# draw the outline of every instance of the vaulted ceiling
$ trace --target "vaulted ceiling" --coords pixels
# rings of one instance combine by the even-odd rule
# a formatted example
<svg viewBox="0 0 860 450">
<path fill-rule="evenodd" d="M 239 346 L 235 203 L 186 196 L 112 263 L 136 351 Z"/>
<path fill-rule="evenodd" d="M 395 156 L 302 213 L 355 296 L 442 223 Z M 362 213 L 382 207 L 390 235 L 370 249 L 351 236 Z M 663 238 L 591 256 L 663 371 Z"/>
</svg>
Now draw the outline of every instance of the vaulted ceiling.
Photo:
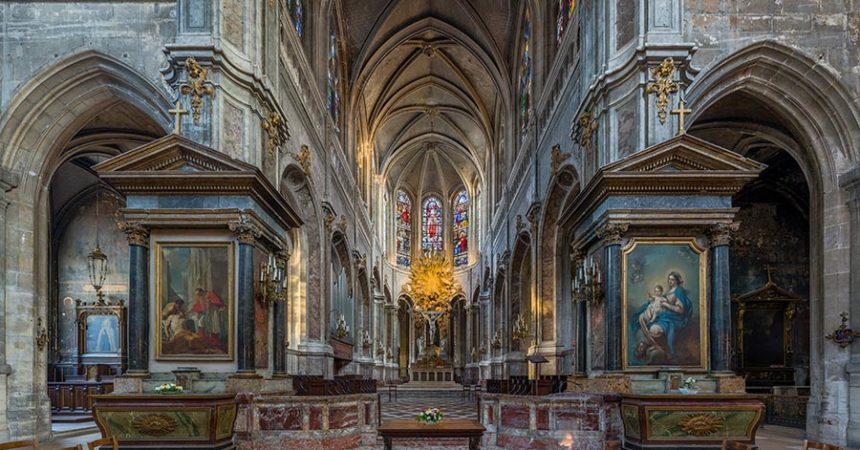
<svg viewBox="0 0 860 450">
<path fill-rule="evenodd" d="M 353 89 L 352 105 L 358 124 L 359 140 L 364 148 L 372 148 L 375 167 L 384 177 L 391 188 L 403 186 L 418 194 L 432 189 L 446 196 L 463 185 L 475 192 L 482 182 L 489 156 L 499 139 L 497 117 L 510 109 L 509 100 L 510 82 L 508 57 L 511 53 L 512 38 L 521 6 L 518 0 L 344 0 L 342 4 Z"/>
</svg>

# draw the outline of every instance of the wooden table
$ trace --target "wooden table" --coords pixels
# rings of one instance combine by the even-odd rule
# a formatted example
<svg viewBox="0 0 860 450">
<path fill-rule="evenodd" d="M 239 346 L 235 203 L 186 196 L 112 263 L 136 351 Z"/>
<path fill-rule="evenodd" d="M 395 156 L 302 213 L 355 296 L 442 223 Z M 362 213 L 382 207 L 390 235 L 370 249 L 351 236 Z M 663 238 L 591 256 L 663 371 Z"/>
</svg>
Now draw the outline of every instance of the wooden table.
<svg viewBox="0 0 860 450">
<path fill-rule="evenodd" d="M 383 439 L 385 450 L 392 450 L 392 438 L 469 438 L 469 450 L 478 450 L 485 428 L 479 422 L 472 420 L 445 420 L 437 424 L 423 424 L 411 419 L 402 419 L 398 420 L 389 420 L 382 423 L 378 428 L 378 432 Z"/>
</svg>

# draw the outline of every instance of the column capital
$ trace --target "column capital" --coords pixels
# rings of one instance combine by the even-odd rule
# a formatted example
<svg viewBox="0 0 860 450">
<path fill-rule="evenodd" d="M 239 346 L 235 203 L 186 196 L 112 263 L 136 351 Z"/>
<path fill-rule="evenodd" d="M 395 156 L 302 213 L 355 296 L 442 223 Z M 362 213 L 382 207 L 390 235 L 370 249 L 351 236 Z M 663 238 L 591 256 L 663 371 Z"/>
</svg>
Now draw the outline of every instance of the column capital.
<svg viewBox="0 0 860 450">
<path fill-rule="evenodd" d="M 259 227 L 252 223 L 248 217 L 243 215 L 239 220 L 228 223 L 228 229 L 236 235 L 241 244 L 255 245 L 256 241 L 262 234 L 262 232 Z"/>
<path fill-rule="evenodd" d="M 720 223 L 709 226 L 706 231 L 709 238 L 711 247 L 724 246 L 729 245 L 733 233 L 737 232 L 741 222 L 731 222 L 729 223 Z"/>
<path fill-rule="evenodd" d="M 629 227 L 629 223 L 608 223 L 597 229 L 596 236 L 607 245 L 620 245 L 623 238 Z"/>
<path fill-rule="evenodd" d="M 132 245 L 149 248 L 150 228 L 139 223 L 140 222 L 117 221 L 117 226 L 125 235 L 130 245 Z"/>
</svg>

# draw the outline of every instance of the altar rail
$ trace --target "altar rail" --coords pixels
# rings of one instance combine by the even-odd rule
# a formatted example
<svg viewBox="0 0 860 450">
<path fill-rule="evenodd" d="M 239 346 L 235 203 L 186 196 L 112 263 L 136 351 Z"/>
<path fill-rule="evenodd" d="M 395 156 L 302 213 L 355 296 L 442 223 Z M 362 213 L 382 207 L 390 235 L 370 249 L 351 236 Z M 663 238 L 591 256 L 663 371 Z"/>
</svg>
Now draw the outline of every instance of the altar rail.
<svg viewBox="0 0 860 450">
<path fill-rule="evenodd" d="M 621 437 L 622 427 L 619 411 L 620 398 L 614 395 L 561 393 L 545 396 L 525 396 L 484 393 L 480 395 L 479 419 L 486 428 L 483 445 L 492 448 L 567 448 L 586 449 L 602 449 L 617 446 Z"/>
<path fill-rule="evenodd" d="M 513 376 L 508 379 L 488 379 L 486 385 L 486 392 L 498 394 L 517 395 L 546 395 L 563 392 L 567 390 L 567 376 L 541 376 L 539 380 L 531 380 L 523 376 Z"/>
<path fill-rule="evenodd" d="M 778 387 L 747 387 L 747 392 L 763 396 L 765 404 L 765 414 L 764 423 L 768 425 L 777 425 L 805 429 L 807 406 L 809 400 L 810 386 L 780 386 Z"/>
<path fill-rule="evenodd" d="M 356 394 L 371 394 L 377 392 L 377 385 L 375 380 L 351 376 L 345 377 L 336 377 L 333 379 L 325 379 L 319 376 L 311 376 L 299 375 L 293 377 L 293 385 L 296 395 L 303 396 L 334 396 Z"/>
<path fill-rule="evenodd" d="M 113 382 L 87 381 L 68 381 L 66 382 L 48 382 L 48 393 L 50 400 L 52 414 L 75 415 L 89 416 L 92 412 L 93 400 L 91 396 L 98 394 L 105 394 L 113 392 Z"/>
</svg>

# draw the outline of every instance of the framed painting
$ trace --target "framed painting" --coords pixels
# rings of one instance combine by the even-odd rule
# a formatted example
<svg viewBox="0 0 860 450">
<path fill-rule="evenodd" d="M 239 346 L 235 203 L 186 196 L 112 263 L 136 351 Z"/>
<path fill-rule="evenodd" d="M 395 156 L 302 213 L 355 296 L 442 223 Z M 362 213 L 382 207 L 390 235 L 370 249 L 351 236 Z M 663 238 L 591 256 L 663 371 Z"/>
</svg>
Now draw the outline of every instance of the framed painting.
<svg viewBox="0 0 860 450">
<path fill-rule="evenodd" d="M 623 250 L 622 315 L 622 360 L 624 370 L 648 371 L 664 367 L 674 367 L 703 370 L 707 368 L 708 331 L 706 326 L 707 306 L 706 250 L 698 246 L 694 239 L 634 239 Z"/>
<path fill-rule="evenodd" d="M 125 331 L 125 310 L 124 305 L 87 304 L 78 300 L 77 305 L 77 321 L 79 325 L 79 347 L 82 356 L 103 359 L 110 357 L 118 359 L 124 355 L 126 346 Z"/>
<path fill-rule="evenodd" d="M 234 292 L 235 288 L 234 273 L 234 252 L 232 242 L 161 242 L 156 244 L 156 305 L 155 310 L 157 327 L 156 338 L 156 360 L 232 360 L 234 349 Z"/>
</svg>

